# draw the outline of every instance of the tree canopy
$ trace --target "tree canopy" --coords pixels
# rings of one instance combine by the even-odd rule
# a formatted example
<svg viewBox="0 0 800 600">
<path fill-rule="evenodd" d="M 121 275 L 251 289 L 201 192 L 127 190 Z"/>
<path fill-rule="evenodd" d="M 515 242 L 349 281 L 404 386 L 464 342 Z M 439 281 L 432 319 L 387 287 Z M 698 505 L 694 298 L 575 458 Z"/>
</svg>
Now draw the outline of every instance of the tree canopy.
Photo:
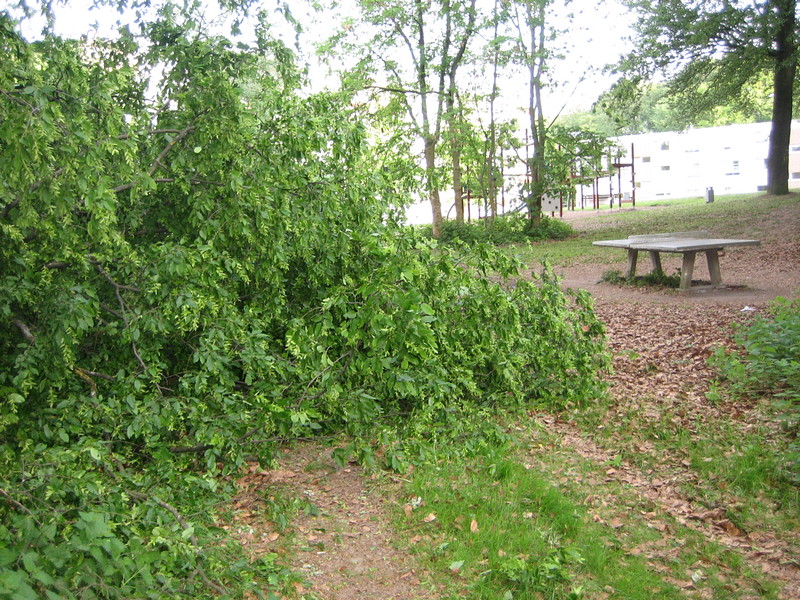
<svg viewBox="0 0 800 600">
<path fill-rule="evenodd" d="M 772 80 L 772 125 L 768 160 L 768 193 L 783 194 L 788 192 L 788 149 L 794 99 L 798 49 L 796 3 L 791 0 L 770 0 L 763 2 L 703 0 L 688 2 L 672 0 L 655 3 L 643 0 L 629 0 L 625 3 L 638 14 L 637 33 L 634 50 L 622 63 L 622 69 L 636 82 L 649 79 L 659 72 L 667 76 L 671 92 L 679 96 L 685 112 L 696 117 L 708 114 L 711 108 L 732 102 L 746 105 L 748 95 L 767 73 Z"/>
</svg>

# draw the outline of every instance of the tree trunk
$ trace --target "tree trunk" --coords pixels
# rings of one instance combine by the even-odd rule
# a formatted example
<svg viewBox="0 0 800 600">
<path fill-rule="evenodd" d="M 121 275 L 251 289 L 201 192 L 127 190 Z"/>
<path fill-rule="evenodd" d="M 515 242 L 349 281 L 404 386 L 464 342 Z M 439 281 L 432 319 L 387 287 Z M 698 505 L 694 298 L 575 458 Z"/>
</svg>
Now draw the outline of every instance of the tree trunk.
<svg viewBox="0 0 800 600">
<path fill-rule="evenodd" d="M 528 108 L 533 145 L 533 155 L 530 166 L 531 182 L 530 196 L 528 200 L 529 226 L 533 229 L 541 220 L 541 211 L 542 199 L 545 189 L 545 152 L 547 132 L 544 120 L 541 93 L 545 56 L 544 52 L 545 40 L 545 2 L 535 6 L 530 3 L 526 4 L 526 17 L 529 36 L 529 45 L 528 49 L 529 59 L 528 67 L 529 77 L 529 104 Z"/>
<path fill-rule="evenodd" d="M 780 22 L 780 26 L 775 38 L 776 62 L 774 73 L 773 111 L 767 163 L 768 176 L 767 193 L 777 195 L 789 194 L 789 148 L 792 122 L 793 86 L 797 68 L 796 50 L 793 37 L 796 23 L 794 0 L 777 0 L 775 5 Z"/>
<path fill-rule="evenodd" d="M 434 238 L 439 238 L 441 234 L 441 225 L 443 220 L 442 216 L 441 205 L 435 168 L 435 152 L 437 141 L 435 137 L 426 137 L 424 149 L 425 162 L 426 180 L 432 212 L 432 234 Z"/>
<path fill-rule="evenodd" d="M 450 150 L 452 165 L 452 176 L 456 217 L 456 221 L 460 223 L 464 223 L 464 211 L 462 177 L 461 156 L 461 147 L 463 140 L 459 130 L 460 120 L 460 115 L 457 115 L 455 107 L 455 67 L 449 72 L 449 83 L 446 101 L 446 109 L 445 113 L 450 137 Z"/>
<path fill-rule="evenodd" d="M 453 180 L 454 197 L 456 217 L 456 221 L 460 223 L 464 223 L 464 207 L 463 194 L 461 158 L 461 152 L 459 147 L 453 147 L 451 151 L 452 166 L 453 170 L 452 174 Z"/>
</svg>

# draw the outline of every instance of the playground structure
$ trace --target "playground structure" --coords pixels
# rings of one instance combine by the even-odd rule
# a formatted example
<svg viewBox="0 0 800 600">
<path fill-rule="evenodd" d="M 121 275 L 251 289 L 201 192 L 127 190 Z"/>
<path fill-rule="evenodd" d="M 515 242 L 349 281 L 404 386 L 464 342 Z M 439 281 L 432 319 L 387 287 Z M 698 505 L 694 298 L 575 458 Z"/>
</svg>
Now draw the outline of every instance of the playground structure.
<svg viewBox="0 0 800 600">
<path fill-rule="evenodd" d="M 596 172 L 589 185 L 580 185 L 580 208 L 600 209 L 603 202 L 608 201 L 609 207 L 613 209 L 616 201 L 616 206 L 621 209 L 623 204 L 630 203 L 633 208 L 636 204 L 636 182 L 634 161 L 635 155 L 634 143 L 631 143 L 629 155 L 618 152 L 615 156 L 610 148 L 605 160 L 606 168 Z M 629 187 L 623 184 L 622 173 L 624 169 L 630 169 Z M 591 188 L 587 192 L 587 187 Z"/>
<path fill-rule="evenodd" d="M 590 166 L 581 174 L 580 164 L 575 164 L 564 187 L 575 191 L 566 194 L 563 190 L 555 194 L 545 194 L 542 199 L 542 212 L 554 216 L 563 217 L 565 210 L 581 210 L 606 208 L 622 208 L 625 203 L 636 207 L 636 175 L 634 163 L 635 149 L 631 142 L 629 154 L 618 148 L 609 148 L 601 163 L 600 168 Z M 529 187 L 531 180 L 531 169 L 526 166 L 525 172 L 505 172 L 501 153 L 499 181 L 504 182 L 499 188 L 496 198 L 497 204 L 497 214 L 520 210 L 525 206 L 506 199 L 506 193 L 515 188 Z M 483 195 L 474 191 L 467 187 L 464 191 L 464 214 L 468 222 L 472 220 L 474 210 L 479 220 L 488 216 L 492 211 Z M 526 143 L 525 165 L 530 164 Z M 447 214 L 448 219 L 454 210 L 452 204 Z"/>
</svg>

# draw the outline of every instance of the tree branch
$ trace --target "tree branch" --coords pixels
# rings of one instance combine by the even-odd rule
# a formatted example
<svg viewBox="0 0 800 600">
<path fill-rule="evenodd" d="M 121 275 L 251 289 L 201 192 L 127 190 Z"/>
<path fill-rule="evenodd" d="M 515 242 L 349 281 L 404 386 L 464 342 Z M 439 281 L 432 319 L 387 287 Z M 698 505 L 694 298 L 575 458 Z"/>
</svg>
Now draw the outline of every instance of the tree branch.
<svg viewBox="0 0 800 600">
<path fill-rule="evenodd" d="M 409 89 L 396 88 L 376 85 L 370 85 L 363 88 L 364 89 L 374 89 L 387 92 L 405 94 L 415 94 L 419 95 L 421 91 Z"/>
<path fill-rule="evenodd" d="M 100 372 L 92 371 L 84 369 L 77 367 L 75 369 L 88 376 L 103 379 L 109 381 L 116 381 L 115 377 Z"/>
<path fill-rule="evenodd" d="M 0 218 L 5 219 L 11 211 L 19 205 L 21 201 L 21 197 L 17 195 L 17 198 L 4 207 L 2 213 L 0 213 Z M 43 178 L 31 184 L 28 190 L 30 192 L 36 191 L 40 187 L 49 179 Z M 54 179 L 60 176 L 64 172 L 64 168 L 62 167 L 57 169 L 51 174 L 50 179 Z"/>
<path fill-rule="evenodd" d="M 189 125 L 182 130 L 174 139 L 170 141 L 153 162 L 147 174 L 152 177 L 159 166 L 163 166 L 161 160 L 166 157 L 170 150 L 187 136 L 190 132 L 194 130 L 194 120 Z"/>
<path fill-rule="evenodd" d="M 183 131 L 179 129 L 153 129 L 145 131 L 146 135 L 172 134 L 179 134 Z M 126 140 L 130 139 L 130 134 L 122 134 L 116 137 L 121 140 Z"/>
<path fill-rule="evenodd" d="M 177 509 L 170 504 L 154 496 L 150 497 L 142 493 L 126 489 L 126 493 L 133 498 L 140 500 L 150 500 L 170 513 L 184 530 L 189 530 L 190 526 Z M 227 595 L 227 590 L 220 585 L 212 581 L 207 575 L 202 567 L 197 566 L 196 571 L 206 585 L 221 595 Z M 196 536 L 192 533 L 188 538 L 191 543 L 196 549 L 200 550 L 201 546 Z"/>
<path fill-rule="evenodd" d="M 195 185 L 208 185 L 220 187 L 224 187 L 224 183 L 192 178 L 189 182 Z M 116 193 L 134 188 L 137 184 L 129 183 L 127 184 L 123 184 L 111 189 L 111 191 Z M 173 183 L 179 180 L 176 178 L 155 178 L 154 183 Z"/>
<path fill-rule="evenodd" d="M 68 263 L 60 261 L 50 261 L 43 266 L 48 269 L 63 269 L 68 267 L 69 265 Z"/>
<path fill-rule="evenodd" d="M 21 332 L 22 334 L 29 343 L 29 344 L 34 345 L 36 342 L 35 336 L 32 333 L 27 325 L 20 320 L 15 318 L 12 322 Z"/>
<path fill-rule="evenodd" d="M 42 523 L 37 519 L 35 514 L 28 508 L 15 499 L 4 489 L 0 487 L 0 495 L 6 497 L 11 504 L 21 510 L 29 514 L 38 525 L 42 528 Z"/>
<path fill-rule="evenodd" d="M 141 290 L 135 286 L 131 286 L 117 283 L 109 274 L 105 271 L 97 260 L 90 257 L 90 261 L 95 267 L 98 271 L 116 290 L 127 290 L 135 292 L 141 292 Z"/>
<path fill-rule="evenodd" d="M 176 454 L 185 453 L 195 453 L 204 452 L 214 447 L 209 444 L 199 444 L 194 446 L 175 446 L 169 447 L 169 451 Z"/>
</svg>

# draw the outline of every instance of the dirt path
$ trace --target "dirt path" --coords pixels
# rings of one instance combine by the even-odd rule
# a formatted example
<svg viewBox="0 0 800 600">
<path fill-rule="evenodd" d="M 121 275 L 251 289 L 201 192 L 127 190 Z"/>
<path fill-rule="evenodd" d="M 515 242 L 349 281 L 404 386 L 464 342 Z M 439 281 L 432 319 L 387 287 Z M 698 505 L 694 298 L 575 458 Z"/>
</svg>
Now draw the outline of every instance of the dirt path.
<svg viewBox="0 0 800 600">
<path fill-rule="evenodd" d="M 267 471 L 254 467 L 240 482 L 241 491 L 236 502 L 239 539 L 248 547 L 254 557 L 271 552 L 291 556 L 291 568 L 303 577 L 311 587 L 295 583 L 296 596 L 325 600 L 432 600 L 438 597 L 428 582 L 427 574 L 419 570 L 413 557 L 397 548 L 394 541 L 387 495 L 375 489 L 378 484 L 384 488 L 392 483 L 383 476 L 368 476 L 358 464 L 338 466 L 331 457 L 332 448 L 310 443 L 301 443 L 283 450 L 279 469 Z M 283 507 L 291 525 L 282 533 L 275 521 L 265 517 L 267 502 L 280 504 L 284 499 L 294 499 L 293 505 Z"/>
<path fill-rule="evenodd" d="M 617 401 L 607 418 L 613 419 L 634 407 L 644 419 L 657 418 L 667 409 L 675 413 L 688 432 L 701 428 L 711 416 L 737 419 L 744 428 L 758 418 L 747 406 L 716 406 L 705 399 L 710 373 L 706 360 L 713 346 L 729 339 L 732 324 L 746 321 L 762 311 L 776 296 L 797 297 L 800 292 L 800 243 L 781 241 L 780 233 L 762 247 L 730 252 L 721 258 L 722 276 L 729 286 L 718 290 L 696 289 L 684 293 L 620 288 L 597 282 L 606 265 L 586 264 L 557 269 L 565 287 L 587 289 L 594 295 L 598 314 L 606 324 L 615 367 L 610 389 Z M 266 472 L 255 470 L 242 480 L 242 492 L 237 500 L 239 518 L 236 530 L 254 555 L 276 551 L 293 557 L 291 565 L 308 579 L 313 597 L 323 600 L 350 600 L 370 598 L 405 600 L 438 598 L 425 573 L 419 571 L 414 559 L 394 545 L 386 495 L 372 490 L 373 481 L 356 464 L 338 468 L 330 458 L 330 450 L 305 444 L 286 450 L 277 470 Z M 748 562 L 781 583 L 783 599 L 800 598 L 800 540 L 796 534 L 742 531 L 727 518 L 724 506 L 712 510 L 694 503 L 678 484 L 694 476 L 686 462 L 665 460 L 646 471 L 626 462 L 609 471 L 610 453 L 584 432 L 551 416 L 540 415 L 564 446 L 596 464 L 600 475 L 627 484 L 635 493 L 657 505 L 660 511 L 645 516 L 667 539 L 671 533 L 664 514 L 743 556 Z M 301 498 L 289 532 L 281 532 L 265 515 L 265 498 Z M 663 262 L 666 273 L 677 266 L 669 257 Z M 660 552 L 659 548 L 637 548 L 631 552 Z M 708 277 L 700 263 L 695 277 Z M 615 268 L 625 268 L 623 252 Z M 789 219 L 784 225 L 790 228 L 800 223 Z M 691 582 L 675 581 L 678 586 L 691 586 Z M 298 597 L 307 591 L 298 583 Z M 609 503 L 590 497 L 587 502 Z"/>
</svg>

